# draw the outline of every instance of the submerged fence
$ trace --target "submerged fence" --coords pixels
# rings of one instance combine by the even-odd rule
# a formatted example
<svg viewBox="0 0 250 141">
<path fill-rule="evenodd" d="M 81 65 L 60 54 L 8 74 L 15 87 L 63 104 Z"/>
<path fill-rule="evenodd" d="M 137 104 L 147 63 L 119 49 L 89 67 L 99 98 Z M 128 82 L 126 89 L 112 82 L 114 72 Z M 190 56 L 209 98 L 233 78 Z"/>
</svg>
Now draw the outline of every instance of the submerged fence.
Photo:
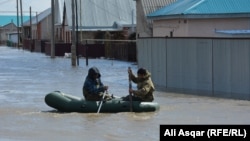
<svg viewBox="0 0 250 141">
<path fill-rule="evenodd" d="M 118 60 L 136 62 L 136 40 L 105 40 L 91 39 L 87 39 L 77 45 L 77 54 L 82 57 L 98 58 L 103 57 Z M 33 39 L 33 40 L 29 39 L 25 39 L 23 42 L 23 48 L 30 51 L 40 52 L 44 53 L 49 56 L 50 54 L 51 56 L 51 47 L 50 40 L 37 40 Z M 71 53 L 71 43 L 68 43 L 59 42 L 55 43 L 55 56 L 64 56 L 66 52 L 67 53 Z"/>
<path fill-rule="evenodd" d="M 151 71 L 153 82 L 158 86 L 163 87 L 170 91 L 219 97 L 238 99 L 250 100 L 250 39 L 236 39 L 198 38 L 139 38 L 137 41 L 137 53 L 138 67 L 145 67 Z"/>
</svg>

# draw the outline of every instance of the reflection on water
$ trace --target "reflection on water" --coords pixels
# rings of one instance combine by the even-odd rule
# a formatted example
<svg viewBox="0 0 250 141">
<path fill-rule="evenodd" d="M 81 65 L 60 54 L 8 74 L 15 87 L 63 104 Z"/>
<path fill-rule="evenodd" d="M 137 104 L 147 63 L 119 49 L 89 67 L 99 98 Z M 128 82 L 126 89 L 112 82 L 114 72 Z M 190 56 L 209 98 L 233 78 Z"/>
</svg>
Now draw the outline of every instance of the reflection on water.
<svg viewBox="0 0 250 141">
<path fill-rule="evenodd" d="M 57 57 L 53 59 L 41 53 L 33 53 L 18 49 L 6 47 L 0 47 L 0 137 L 1 141 L 42 141 L 47 140 L 60 141 L 69 140 L 80 141 L 84 140 L 99 141 L 126 141 L 130 140 L 139 141 L 159 141 L 159 124 L 209 124 L 222 123 L 249 124 L 250 112 L 250 101 L 242 101 L 193 96 L 155 91 L 155 101 L 160 104 L 160 110 L 156 112 L 142 113 L 132 113 L 128 112 L 124 113 L 60 113 L 45 104 L 44 99 L 45 95 L 55 90 L 57 90 L 77 96 L 82 97 L 82 85 L 88 71 L 89 67 L 95 66 L 100 69 L 102 76 L 102 81 L 109 86 L 109 92 L 118 96 L 123 96 L 128 94 L 128 81 L 127 70 L 128 66 L 132 67 L 132 71 L 136 72 L 137 66 L 130 62 L 100 59 L 89 59 L 89 66 L 85 65 L 85 59 L 81 58 L 79 67 L 72 67 L 70 58 Z"/>
</svg>

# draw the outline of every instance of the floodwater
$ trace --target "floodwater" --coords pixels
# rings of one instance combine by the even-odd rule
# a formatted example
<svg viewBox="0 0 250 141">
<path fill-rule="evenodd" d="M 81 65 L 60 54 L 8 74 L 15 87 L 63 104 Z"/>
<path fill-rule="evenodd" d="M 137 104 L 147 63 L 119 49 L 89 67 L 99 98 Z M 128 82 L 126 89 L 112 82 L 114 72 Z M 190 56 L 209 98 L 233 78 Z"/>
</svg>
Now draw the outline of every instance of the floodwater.
<svg viewBox="0 0 250 141">
<path fill-rule="evenodd" d="M 41 53 L 34 53 L 20 49 L 1 46 L 0 49 L 0 141 L 43 141 L 47 140 L 54 141 L 69 141 L 67 140 L 78 141 L 88 140 L 95 141 L 159 141 L 159 126 L 162 124 L 250 124 L 250 101 L 214 98 L 180 94 L 173 93 L 156 90 L 155 95 L 155 102 L 160 103 L 160 110 L 155 112 L 141 113 L 126 112 L 122 113 L 60 113 L 45 104 L 44 98 L 47 93 L 57 90 L 77 96 L 82 97 L 82 85 L 89 67 L 95 66 L 100 69 L 103 83 L 109 86 L 109 92 L 118 96 L 123 96 L 128 94 L 128 83 L 127 68 L 131 66 L 134 73 L 137 68 L 136 64 L 129 62 L 101 59 L 89 59 L 89 63 L 86 67 L 86 59 L 80 58 L 78 67 L 71 67 L 71 58 L 57 57 L 53 59 Z"/>
</svg>

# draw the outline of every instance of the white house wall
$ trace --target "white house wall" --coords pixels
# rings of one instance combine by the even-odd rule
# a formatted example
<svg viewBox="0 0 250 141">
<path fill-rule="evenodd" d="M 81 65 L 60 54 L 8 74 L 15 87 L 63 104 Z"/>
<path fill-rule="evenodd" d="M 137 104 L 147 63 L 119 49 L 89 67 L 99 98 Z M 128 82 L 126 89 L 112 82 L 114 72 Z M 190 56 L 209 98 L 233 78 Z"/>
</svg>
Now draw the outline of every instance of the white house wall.
<svg viewBox="0 0 250 141">
<path fill-rule="evenodd" d="M 42 28 L 41 35 L 41 39 L 51 39 L 51 15 L 49 15 L 49 16 L 44 19 L 43 21 L 42 19 L 41 26 L 41 30 Z"/>
<path fill-rule="evenodd" d="M 14 34 L 9 34 L 9 39 L 7 39 L 13 43 L 18 43 L 18 34 L 16 33 L 12 33 Z"/>
<path fill-rule="evenodd" d="M 226 35 L 216 33 L 215 30 L 243 30 L 250 29 L 249 19 L 247 18 L 231 18 L 225 19 L 221 18 L 216 19 L 179 19 L 159 20 L 155 20 L 153 24 L 153 36 L 156 37 L 163 37 L 170 36 L 170 32 L 172 31 L 173 33 L 173 37 L 223 37 Z"/>
</svg>

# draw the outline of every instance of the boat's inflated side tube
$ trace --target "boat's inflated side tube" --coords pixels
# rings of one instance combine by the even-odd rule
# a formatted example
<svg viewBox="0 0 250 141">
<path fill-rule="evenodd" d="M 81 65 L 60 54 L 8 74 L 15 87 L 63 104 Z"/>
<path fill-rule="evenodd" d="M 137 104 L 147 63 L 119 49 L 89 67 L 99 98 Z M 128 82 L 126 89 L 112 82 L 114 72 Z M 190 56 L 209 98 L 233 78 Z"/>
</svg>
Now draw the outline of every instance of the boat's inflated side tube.
<svg viewBox="0 0 250 141">
<path fill-rule="evenodd" d="M 159 110 L 159 108 L 160 108 L 158 103 L 154 102 L 137 102 L 133 103 L 133 108 L 134 112 L 150 112 Z"/>
<path fill-rule="evenodd" d="M 54 108 L 60 111 L 68 111 L 67 108 L 69 104 L 71 101 L 72 100 L 66 97 L 62 96 L 61 96 L 60 92 L 55 91 L 55 92 L 47 94 L 45 97 L 45 103 L 49 106 Z"/>
<path fill-rule="evenodd" d="M 45 96 L 45 102 L 47 105 L 56 109 L 59 111 L 64 112 L 96 112 L 98 108 L 98 102 L 92 101 L 86 101 L 81 98 L 77 97 L 67 94 L 65 94 L 59 91 L 55 91 L 50 93 Z"/>
<path fill-rule="evenodd" d="M 99 101 L 87 101 L 82 98 L 77 97 L 67 94 L 65 94 L 59 91 L 55 91 L 50 93 L 45 96 L 45 101 L 47 105 L 56 109 L 59 111 L 66 112 L 79 112 L 86 113 L 97 112 L 99 104 Z M 123 101 L 122 98 L 117 97 L 113 99 L 108 101 L 104 101 L 101 108 L 100 112 L 105 113 L 130 112 L 130 101 Z M 151 112 L 159 110 L 159 104 L 155 102 L 147 102 L 133 101 L 132 105 L 133 107 L 133 112 Z"/>
</svg>

